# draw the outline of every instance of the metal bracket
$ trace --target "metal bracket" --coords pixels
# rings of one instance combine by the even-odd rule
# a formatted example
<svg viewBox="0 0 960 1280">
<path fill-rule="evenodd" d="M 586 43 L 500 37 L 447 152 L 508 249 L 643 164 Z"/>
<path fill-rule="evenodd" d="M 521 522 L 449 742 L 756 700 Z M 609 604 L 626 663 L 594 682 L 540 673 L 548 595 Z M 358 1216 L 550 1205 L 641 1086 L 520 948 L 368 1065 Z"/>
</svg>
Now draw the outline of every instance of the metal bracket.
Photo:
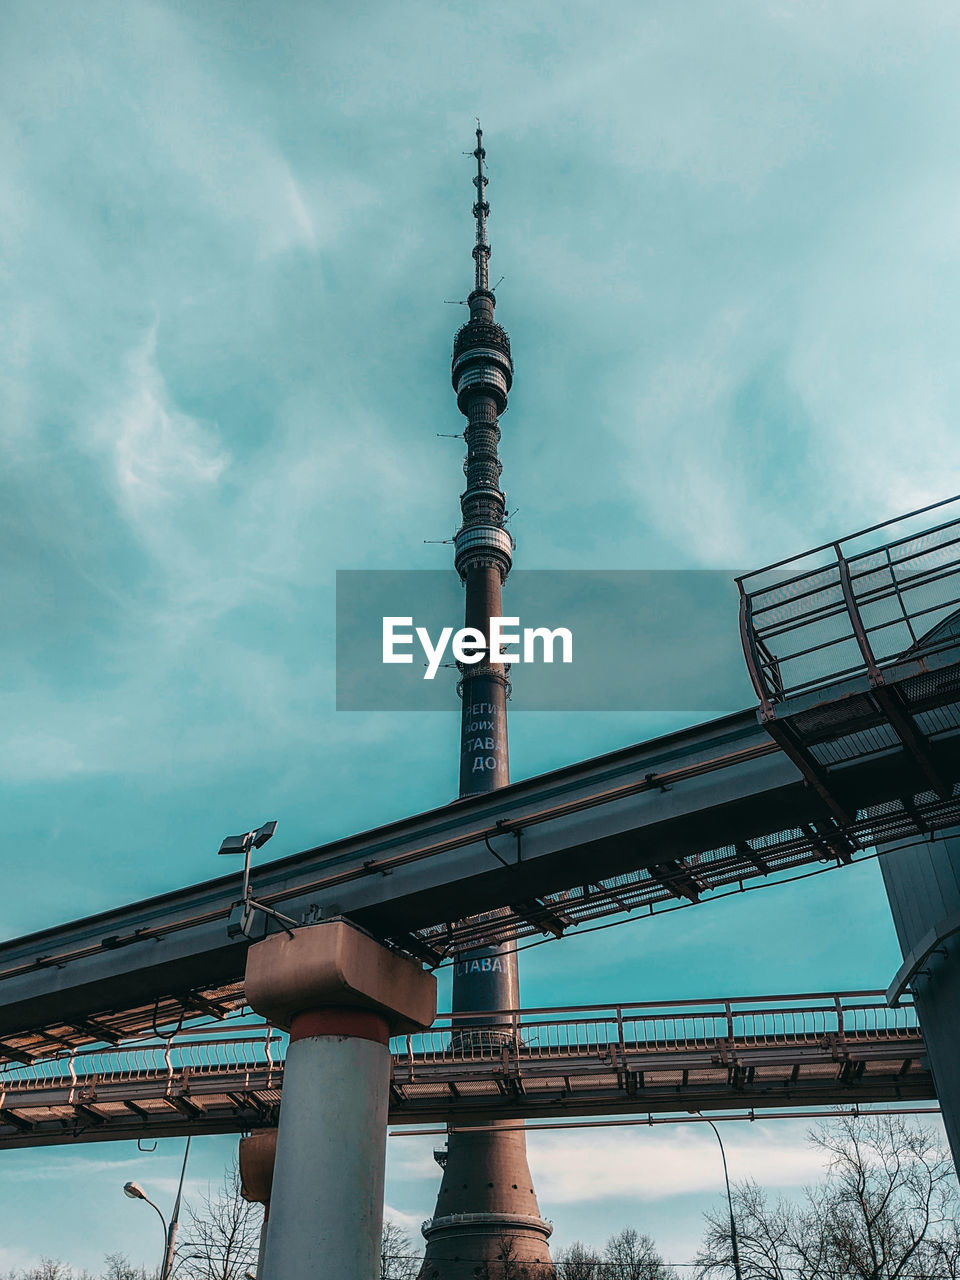
<svg viewBox="0 0 960 1280">
<path fill-rule="evenodd" d="M 947 916 L 929 931 L 904 959 L 904 963 L 898 971 L 886 992 L 886 1001 L 889 1007 L 896 1006 L 916 976 L 923 971 L 923 967 L 930 956 L 939 951 L 947 952 L 942 944 L 955 935 L 960 932 L 960 910 Z"/>
<path fill-rule="evenodd" d="M 235 937 L 242 935 L 251 938 L 254 930 L 255 913 L 259 912 L 277 921 L 290 937 L 294 937 L 294 930 L 297 926 L 297 921 L 249 897 L 233 906 L 228 919 L 227 928 L 228 936 Z"/>
<path fill-rule="evenodd" d="M 514 827 L 507 824 L 505 820 L 501 819 L 496 822 L 497 833 L 512 835 L 516 838 L 517 846 L 517 854 L 516 863 L 510 863 L 491 845 L 489 835 L 485 832 L 483 836 L 484 842 L 490 853 L 506 867 L 518 865 L 522 862 L 522 827 Z"/>
</svg>

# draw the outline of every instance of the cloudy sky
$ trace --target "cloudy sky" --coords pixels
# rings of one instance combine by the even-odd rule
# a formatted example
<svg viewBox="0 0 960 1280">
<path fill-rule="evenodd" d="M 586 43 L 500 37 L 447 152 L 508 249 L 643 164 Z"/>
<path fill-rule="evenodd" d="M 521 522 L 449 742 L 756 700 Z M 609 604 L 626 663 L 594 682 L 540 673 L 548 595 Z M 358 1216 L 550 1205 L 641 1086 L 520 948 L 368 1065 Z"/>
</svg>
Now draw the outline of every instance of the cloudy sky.
<svg viewBox="0 0 960 1280">
<path fill-rule="evenodd" d="M 950 436 L 959 418 L 960 12 L 944 0 L 750 0 L 587 4 L 231 2 L 5 2 L 0 9 L 0 723 L 4 848 L 0 930 L 8 937 L 214 874 L 221 836 L 279 817 L 274 856 L 447 801 L 456 789 L 456 702 L 448 715 L 335 712 L 333 584 L 336 569 L 443 568 L 458 517 L 461 446 L 436 434 L 462 429 L 449 386 L 449 344 L 470 282 L 472 121 L 482 117 L 489 154 L 493 278 L 518 369 L 502 449 L 519 564 L 526 568 L 747 568 L 960 490 L 960 461 Z M 525 999 L 536 1004 L 886 986 L 899 959 L 877 874 L 866 867 L 531 951 L 523 963 Z M 562 1242 L 630 1224 L 656 1232 L 673 1258 L 692 1257 L 701 1209 L 715 1203 L 721 1180 L 712 1137 L 692 1128 L 534 1135 L 529 1145 L 543 1208 Z M 110 1248 L 154 1265 L 156 1228 L 119 1191 L 128 1176 L 169 1197 L 180 1143 L 147 1157 L 128 1146 L 6 1154 L 0 1162 L 1 1268 L 47 1253 L 93 1268 Z M 677 717 L 524 713 L 511 720 L 515 778 L 646 737 Z M 794 1189 L 814 1174 L 799 1124 L 728 1127 L 731 1171 Z M 391 1139 L 389 1205 L 413 1225 L 431 1213 L 437 1180 L 429 1139 Z M 198 1142 L 191 1183 L 217 1181 L 233 1140 Z"/>
</svg>

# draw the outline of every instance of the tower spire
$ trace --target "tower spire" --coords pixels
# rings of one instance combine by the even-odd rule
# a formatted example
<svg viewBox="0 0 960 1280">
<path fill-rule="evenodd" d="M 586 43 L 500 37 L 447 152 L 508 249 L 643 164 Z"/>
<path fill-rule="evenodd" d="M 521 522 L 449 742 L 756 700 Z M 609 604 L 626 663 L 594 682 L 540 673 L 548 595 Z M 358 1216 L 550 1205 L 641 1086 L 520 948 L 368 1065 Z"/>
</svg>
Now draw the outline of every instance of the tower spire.
<svg viewBox="0 0 960 1280">
<path fill-rule="evenodd" d="M 486 220 L 491 209 L 485 198 L 485 190 L 488 180 L 484 172 L 484 164 L 486 155 L 482 139 L 482 130 L 478 118 L 476 131 L 477 145 L 473 153 L 477 161 L 477 174 L 473 181 L 477 191 L 477 198 L 473 206 L 473 214 L 476 221 L 476 242 L 473 252 L 475 263 L 475 289 L 486 291 L 489 286 L 489 277 L 488 266 L 491 249 L 486 240 Z"/>
</svg>

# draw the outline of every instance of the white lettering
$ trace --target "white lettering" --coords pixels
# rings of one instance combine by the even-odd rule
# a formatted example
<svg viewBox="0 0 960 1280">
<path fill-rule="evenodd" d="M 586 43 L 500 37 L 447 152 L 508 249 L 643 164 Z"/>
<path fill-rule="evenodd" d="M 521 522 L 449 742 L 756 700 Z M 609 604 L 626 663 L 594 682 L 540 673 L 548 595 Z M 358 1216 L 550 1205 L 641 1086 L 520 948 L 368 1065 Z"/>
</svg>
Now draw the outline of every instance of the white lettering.
<svg viewBox="0 0 960 1280">
<path fill-rule="evenodd" d="M 427 671 L 424 678 L 432 680 L 435 676 L 445 649 L 453 632 L 453 627 L 444 627 L 441 632 L 439 640 L 436 646 L 432 646 L 429 634 L 425 628 L 417 626 L 416 633 L 428 659 Z"/>
<path fill-rule="evenodd" d="M 452 626 L 443 627 L 435 644 L 425 626 L 415 626 L 415 634 L 426 658 L 424 680 L 434 680 L 449 645 L 455 662 L 461 665 L 475 665 L 488 656 L 492 665 L 520 662 L 531 663 L 538 661 L 538 651 L 544 663 L 554 663 L 558 640 L 560 645 L 560 660 L 568 665 L 573 659 L 573 635 L 568 628 L 524 628 L 520 633 L 518 617 L 492 617 L 490 621 L 489 643 L 479 628 L 465 627 L 455 632 Z M 413 632 L 398 629 L 413 626 L 413 617 L 383 616 L 382 621 L 382 660 L 384 664 L 409 664 L 413 662 L 413 653 L 400 651 L 415 642 Z M 476 730 L 492 728 L 497 714 L 497 706 L 482 700 L 467 707 L 466 714 L 477 721 Z M 482 717 L 493 717 L 488 723 Z"/>
<path fill-rule="evenodd" d="M 413 663 L 412 654 L 399 654 L 395 652 L 395 644 L 412 644 L 413 638 L 412 633 L 396 634 L 394 628 L 398 625 L 412 626 L 412 617 L 383 617 L 382 646 L 382 660 L 384 664 Z"/>
<path fill-rule="evenodd" d="M 486 649 L 486 640 L 481 630 L 474 628 L 463 628 L 455 635 L 452 646 L 453 657 L 456 661 L 469 664 L 474 664 L 482 660 Z"/>
<path fill-rule="evenodd" d="M 520 661 L 520 654 L 505 651 L 504 646 L 519 643 L 520 637 L 518 632 L 507 632 L 503 630 L 503 626 L 519 626 L 520 617 L 491 617 L 490 622 L 490 662 L 495 665 L 502 665 L 508 662 Z"/>
<path fill-rule="evenodd" d="M 543 662 L 554 663 L 554 644 L 558 637 L 561 641 L 561 662 L 572 663 L 573 641 L 571 630 L 562 627 L 551 630 L 544 627 L 538 628 L 525 628 L 523 638 L 523 663 L 532 663 L 536 661 L 535 642 L 539 637 L 543 643 Z"/>
<path fill-rule="evenodd" d="M 500 957 L 468 961 L 456 963 L 456 976 L 465 976 L 472 973 L 485 972 L 502 973 L 506 971 L 504 963 Z"/>
</svg>

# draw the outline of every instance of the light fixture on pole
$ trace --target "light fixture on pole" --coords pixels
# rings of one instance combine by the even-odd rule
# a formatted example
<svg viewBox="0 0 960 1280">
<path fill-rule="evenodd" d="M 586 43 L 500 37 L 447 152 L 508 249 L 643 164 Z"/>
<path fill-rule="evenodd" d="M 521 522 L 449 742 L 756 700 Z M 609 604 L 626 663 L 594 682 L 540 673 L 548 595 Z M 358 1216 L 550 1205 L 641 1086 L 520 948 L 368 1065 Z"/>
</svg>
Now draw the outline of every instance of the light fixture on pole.
<svg viewBox="0 0 960 1280">
<path fill-rule="evenodd" d="M 151 1206 L 160 1218 L 164 1233 L 164 1256 L 158 1280 L 170 1280 L 173 1264 L 176 1237 L 178 1229 L 182 1195 L 191 1140 L 188 1135 L 184 1154 L 176 1199 L 169 1226 L 160 1209 L 146 1194 L 141 1186 L 133 1181 L 128 1181 L 123 1188 L 124 1193 L 128 1198 L 142 1200 Z"/>
<path fill-rule="evenodd" d="M 252 934 L 254 915 L 257 911 L 275 919 L 290 933 L 297 922 L 254 899 L 251 894 L 250 879 L 250 866 L 252 850 L 263 846 L 274 834 L 278 824 L 276 820 L 271 820 L 256 829 L 243 834 L 224 838 L 218 853 L 222 855 L 243 854 L 244 862 L 241 899 L 231 909 L 227 927 L 228 935 L 234 937 L 241 934 L 248 937 Z"/>
</svg>

